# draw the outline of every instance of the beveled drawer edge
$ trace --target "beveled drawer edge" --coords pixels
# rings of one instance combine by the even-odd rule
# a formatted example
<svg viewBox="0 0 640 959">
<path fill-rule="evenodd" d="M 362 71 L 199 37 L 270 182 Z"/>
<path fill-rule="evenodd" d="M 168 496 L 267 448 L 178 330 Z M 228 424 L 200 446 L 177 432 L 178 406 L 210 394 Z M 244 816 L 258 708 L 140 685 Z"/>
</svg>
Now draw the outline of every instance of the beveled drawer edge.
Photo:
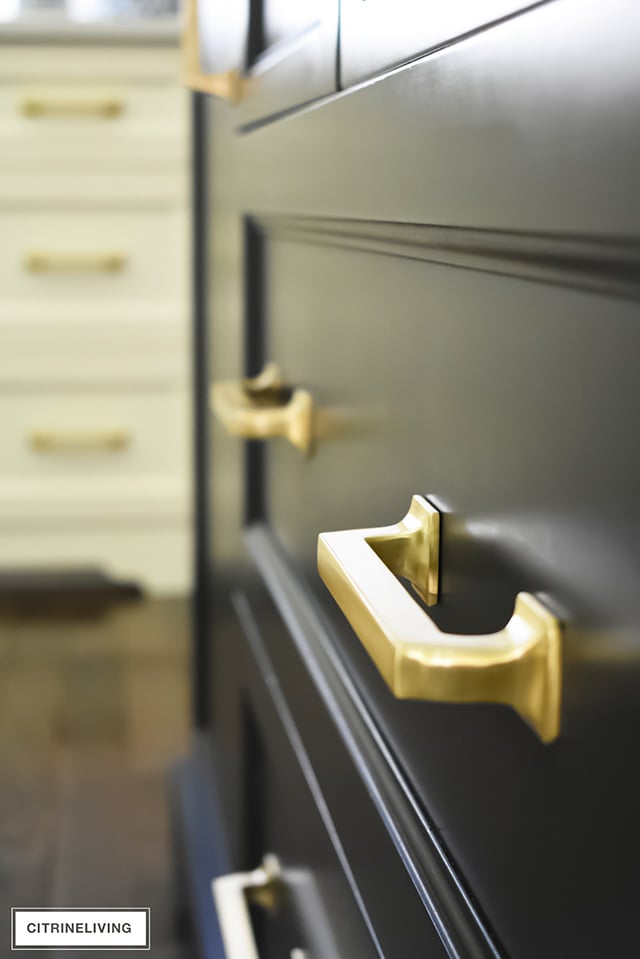
<svg viewBox="0 0 640 959">
<path fill-rule="evenodd" d="M 261 670 L 273 706 L 300 768 L 305 781 L 312 795 L 316 809 L 321 818 L 331 844 L 363 920 L 380 956 L 384 955 L 364 901 L 324 796 L 296 723 L 289 707 L 266 649 L 248 599 L 242 591 L 238 590 L 231 595 L 231 603 L 242 628 L 244 635 Z"/>
</svg>

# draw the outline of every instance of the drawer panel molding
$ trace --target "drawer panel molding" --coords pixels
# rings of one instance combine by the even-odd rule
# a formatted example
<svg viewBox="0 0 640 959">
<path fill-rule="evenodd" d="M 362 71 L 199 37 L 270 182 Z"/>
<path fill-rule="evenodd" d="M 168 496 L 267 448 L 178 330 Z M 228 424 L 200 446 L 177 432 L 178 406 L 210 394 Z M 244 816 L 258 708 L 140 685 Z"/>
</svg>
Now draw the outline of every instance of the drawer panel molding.
<svg viewBox="0 0 640 959">
<path fill-rule="evenodd" d="M 532 233 L 416 223 L 400 223 L 387 221 L 295 216 L 258 216 L 253 219 L 264 240 L 279 239 L 358 250 L 443 264 L 599 292 L 635 300 L 640 299 L 640 243 L 637 239 L 621 241 L 618 237 L 578 237 L 573 235 Z"/>
</svg>

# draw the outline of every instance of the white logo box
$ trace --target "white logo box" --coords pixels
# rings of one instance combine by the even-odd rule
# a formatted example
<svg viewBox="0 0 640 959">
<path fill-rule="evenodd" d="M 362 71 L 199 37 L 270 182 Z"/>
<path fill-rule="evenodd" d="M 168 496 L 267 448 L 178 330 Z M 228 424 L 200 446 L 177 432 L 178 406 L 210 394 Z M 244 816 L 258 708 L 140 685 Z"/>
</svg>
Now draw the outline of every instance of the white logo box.
<svg viewBox="0 0 640 959">
<path fill-rule="evenodd" d="M 58 949 L 71 950 L 150 950 L 150 908 L 107 908 L 103 909 L 89 908 L 68 909 L 56 908 L 15 908 L 11 909 L 12 919 L 12 950 Z"/>
</svg>

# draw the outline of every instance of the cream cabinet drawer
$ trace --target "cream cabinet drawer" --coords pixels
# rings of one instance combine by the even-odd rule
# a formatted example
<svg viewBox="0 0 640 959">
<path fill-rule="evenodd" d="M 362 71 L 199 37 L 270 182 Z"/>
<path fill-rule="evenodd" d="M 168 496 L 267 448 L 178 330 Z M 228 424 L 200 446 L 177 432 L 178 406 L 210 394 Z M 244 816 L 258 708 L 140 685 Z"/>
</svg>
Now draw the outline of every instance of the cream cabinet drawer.
<svg viewBox="0 0 640 959">
<path fill-rule="evenodd" d="M 168 297 L 177 299 L 184 295 L 185 273 L 186 226 L 183 212 L 179 208 L 166 207 L 136 212 L 125 209 L 106 212 L 80 210 L 67 213 L 54 209 L 44 212 L 28 209 L 4 213 L 3 255 L 0 259 L 0 291 L 4 303 L 32 301 L 50 304 L 75 301 L 121 304 L 125 300 L 163 301 Z"/>
<path fill-rule="evenodd" d="M 5 167 L 26 162 L 30 170 L 47 172 L 51 162 L 56 160 L 85 167 L 88 160 L 100 167 L 121 157 L 133 161 L 137 158 L 158 165 L 184 155 L 187 138 L 187 116 L 185 92 L 176 84 L 162 86 L 146 84 L 134 85 L 88 83 L 28 83 L 0 85 L 0 165 Z"/>
<path fill-rule="evenodd" d="M 126 161 L 150 163 L 155 169 L 186 153 L 188 114 L 187 94 L 180 84 L 180 63 L 177 50 L 165 49 L 76 47 L 56 46 L 4 48 L 0 64 L 0 169 L 15 168 L 46 172 L 64 163 L 67 170 L 84 168 L 88 159 L 99 169 Z"/>
<path fill-rule="evenodd" d="M 19 479 L 53 481 L 68 478 L 76 481 L 109 480 L 128 476 L 131 480 L 161 477 L 181 477 L 187 452 L 187 433 L 188 417 L 186 391 L 180 388 L 118 390 L 58 390 L 46 392 L 18 391 L 5 392 L 0 403 L 0 497 L 5 486 Z"/>
</svg>

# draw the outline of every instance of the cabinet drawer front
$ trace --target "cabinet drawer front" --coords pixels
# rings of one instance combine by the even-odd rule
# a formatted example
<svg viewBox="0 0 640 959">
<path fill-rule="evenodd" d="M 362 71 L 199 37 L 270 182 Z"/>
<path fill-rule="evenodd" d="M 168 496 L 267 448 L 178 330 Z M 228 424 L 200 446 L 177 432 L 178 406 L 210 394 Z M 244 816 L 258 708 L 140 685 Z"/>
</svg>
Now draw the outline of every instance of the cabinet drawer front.
<svg viewBox="0 0 640 959">
<path fill-rule="evenodd" d="M 640 791 L 627 769 L 640 703 L 636 662 L 640 641 L 640 516 L 636 493 L 640 466 L 634 441 L 639 394 L 635 358 L 638 347 L 637 308 L 633 303 L 481 269 L 468 270 L 424 260 L 417 244 L 389 242 L 381 256 L 380 224 L 370 227 L 377 237 L 368 250 L 363 226 L 358 248 L 345 249 L 346 239 L 334 223 L 334 246 L 325 223 L 317 240 L 286 239 L 280 225 L 277 237 L 265 240 L 268 275 L 264 336 L 292 385 L 311 391 L 318 409 L 317 449 L 310 459 L 281 438 L 270 441 L 265 452 L 266 509 L 274 533 L 326 613 L 332 640 L 451 854 L 509 952 L 534 959 L 554 934 L 560 954 L 599 955 L 612 934 L 596 913 L 577 930 L 557 921 L 557 903 L 577 908 L 592 893 L 596 858 L 600 901 L 620 898 L 607 877 L 615 870 L 631 876 L 640 848 L 629 832 Z M 518 592 L 534 593 L 565 620 L 561 738 L 546 747 L 513 709 L 498 705 L 396 700 L 316 574 L 316 542 L 321 531 L 367 528 L 398 522 L 416 492 L 428 497 L 442 515 L 439 602 L 427 613 L 445 633 L 493 633 L 507 624 Z M 592 780 L 594 768 L 603 782 L 625 782 L 624 794 L 616 796 L 607 840 L 591 836 L 605 799 Z M 519 936 L 536 885 L 540 919 L 525 943 Z M 533 845 L 537 854 L 525 871 L 519 865 Z M 621 920 L 620 943 L 633 933 Z M 629 902 L 620 916 L 634 916 Z"/>
<path fill-rule="evenodd" d="M 637 7 L 550 3 L 319 106 L 237 138 L 216 122 L 211 163 L 212 271 L 213 363 L 224 379 L 257 375 L 265 362 L 277 361 L 292 392 L 304 391 L 315 403 L 315 448 L 309 456 L 281 417 L 269 420 L 273 438 L 259 442 L 270 390 L 243 392 L 252 416 L 226 420 L 246 430 L 245 540 L 294 646 L 315 635 L 360 703 L 408 802 L 440 842 L 450 871 L 476 908 L 477 925 L 493 933 L 496 954 L 527 959 L 625 955 L 636 938 L 634 889 L 640 849 L 637 826 L 640 786 L 633 761 L 640 710 L 640 511 L 638 505 L 638 219 L 633 169 L 639 141 L 630 111 L 636 80 Z M 395 699 L 393 667 L 374 665 L 363 629 L 385 583 L 369 605 L 366 584 L 353 617 L 333 600 L 317 573 L 317 545 L 320 532 L 364 530 L 398 524 L 415 494 L 429 501 L 441 517 L 437 605 L 423 609 L 397 578 L 389 589 L 410 602 L 411 616 L 455 636 L 502 635 L 520 593 L 530 594 L 562 621 L 562 700 L 559 737 L 546 744 L 509 705 L 498 677 L 485 702 L 467 702 L 474 664 L 465 675 L 466 688 L 447 697 Z M 226 457 L 220 421 L 213 431 L 212 536 L 213 572 L 233 575 L 242 561 L 222 544 L 220 532 L 243 524 L 238 494 L 243 444 L 237 437 L 234 458 Z M 284 641 L 275 670 L 293 705 L 297 677 Z M 434 909 L 449 955 L 485 954 L 450 946 L 446 909 Z M 425 847 L 414 834 L 401 847 L 414 863 Z M 412 653 L 421 637 L 411 633 L 405 645 Z M 310 695 L 291 707 L 301 717 Z M 390 543 L 376 540 L 379 562 Z"/>
<path fill-rule="evenodd" d="M 378 925 L 386 926 L 387 941 L 380 941 L 369 903 L 364 900 L 360 883 L 363 877 L 362 863 L 350 859 L 356 850 L 380 846 L 393 863 L 395 854 L 386 836 L 367 832 L 373 817 L 369 808 L 358 809 L 358 799 L 369 806 L 365 786 L 343 798 L 342 816 L 350 817 L 353 831 L 345 847 L 326 799 L 325 787 L 335 790 L 341 777 L 344 789 L 353 773 L 334 750 L 337 737 L 282 626 L 270 615 L 259 590 L 251 588 L 249 594 L 237 590 L 225 603 L 230 615 L 216 648 L 214 670 L 224 670 L 226 692 L 216 699 L 214 720 L 218 734 L 219 760 L 234 740 L 240 749 L 241 769 L 219 766 L 226 794 L 227 824 L 239 868 L 256 865 L 266 851 L 278 855 L 288 890 L 288 905 L 270 917 L 254 914 L 260 956 L 268 959 L 290 955 L 292 948 L 301 948 L 315 959 L 371 959 L 379 954 L 391 955 L 387 915 Z M 300 715 L 297 698 L 291 707 L 282 682 L 289 688 L 301 679 L 300 697 L 311 696 L 311 725 L 315 720 L 313 755 L 308 752 L 309 717 Z M 424 929 L 416 955 L 436 959 L 443 957 L 439 944 L 418 902 Z M 333 783 L 320 783 L 319 749 L 325 748 L 324 767 L 330 754 L 333 762 Z M 405 943 L 404 956 L 414 955 L 406 926 L 399 939 Z M 289 676 L 281 674 L 282 656 L 293 657 Z M 386 884 L 386 898 L 397 899 L 401 889 Z M 370 876 L 370 884 L 382 887 L 379 876 Z M 400 905 L 400 913 L 404 919 L 408 911 Z M 392 868 L 387 881 L 397 878 Z M 299 721 L 305 724 L 304 739 Z"/>
<path fill-rule="evenodd" d="M 52 163 L 64 161 L 67 169 L 84 169 L 89 162 L 99 168 L 122 157 L 132 162 L 144 160 L 157 167 L 185 153 L 187 111 L 185 93 L 177 84 L 157 85 L 144 84 L 125 86 L 117 83 L 101 84 L 89 80 L 73 84 L 60 82 L 40 83 L 0 84 L 0 163 L 2 167 L 19 168 L 26 162 L 31 172 L 49 173 Z"/>
<path fill-rule="evenodd" d="M 296 4 L 284 4 L 278 0 L 241 4 L 231 13 L 201 0 L 191 0 L 185 39 L 185 81 L 193 88 L 227 100 L 229 109 L 233 112 L 232 126 L 247 126 L 263 122 L 336 91 L 339 13 L 337 0 L 309 0 Z"/>
<path fill-rule="evenodd" d="M 268 15 L 264 24 L 262 41 L 253 51 L 247 67 L 243 96 L 237 108 L 238 120 L 244 126 L 285 112 L 335 92 L 338 37 L 338 4 L 332 0 L 325 2 L 314 0 L 305 4 L 287 6 L 277 2 L 265 3 Z"/>
<path fill-rule="evenodd" d="M 120 387 L 116 390 L 95 389 L 77 390 L 61 388 L 46 393 L 27 391 L 3 391 L 1 420 L 3 441 L 0 451 L 0 466 L 5 492 L 8 485 L 19 481 L 68 482 L 81 486 L 84 481 L 107 483 L 111 480 L 182 479 L 182 468 L 186 455 L 187 397 L 184 389 L 124 389 Z"/>
<path fill-rule="evenodd" d="M 438 3 L 419 0 L 380 0 L 372 3 L 364 3 L 360 0 L 342 0 L 340 20 L 340 60 L 341 86 L 346 87 L 408 61 L 531 6 L 527 0 L 492 0 L 479 4 L 471 0 L 452 0 Z"/>
<path fill-rule="evenodd" d="M 184 286 L 185 226 L 183 213 L 179 209 L 161 208 L 133 213 L 128 211 L 98 212 L 87 210 L 71 213 L 56 208 L 43 213 L 24 209 L 6 212 L 3 217 L 6 241 L 0 268 L 0 286 L 5 303 L 47 302 L 59 304 L 70 301 L 90 303 L 98 299 L 103 303 L 121 304 L 125 301 L 158 301 L 164 297 L 180 299 Z"/>
<path fill-rule="evenodd" d="M 0 169 L 48 173 L 56 169 L 71 171 L 85 168 L 88 161 L 96 169 L 126 172 L 134 166 L 158 169 L 185 156 L 187 97 L 179 85 L 180 65 L 178 50 L 136 46 L 120 46 L 116 57 L 108 46 L 20 45 L 4 47 L 0 68 Z M 111 101 L 111 114 L 105 107 L 105 101 Z M 94 113 L 97 105 L 102 112 Z"/>
</svg>

